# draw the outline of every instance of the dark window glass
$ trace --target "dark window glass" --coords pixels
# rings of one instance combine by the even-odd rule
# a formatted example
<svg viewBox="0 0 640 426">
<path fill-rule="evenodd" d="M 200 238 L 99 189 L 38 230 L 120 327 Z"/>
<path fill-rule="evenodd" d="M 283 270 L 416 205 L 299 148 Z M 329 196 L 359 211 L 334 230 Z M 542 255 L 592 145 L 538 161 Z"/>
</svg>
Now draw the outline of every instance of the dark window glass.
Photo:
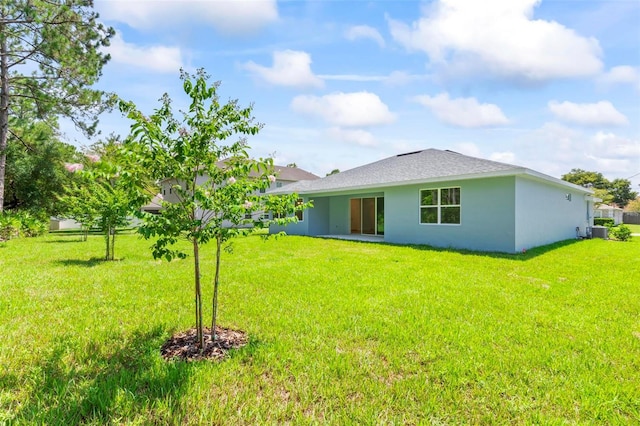
<svg viewBox="0 0 640 426">
<path fill-rule="evenodd" d="M 438 223 L 437 212 L 437 207 L 422 207 L 421 210 L 421 223 Z"/>
</svg>

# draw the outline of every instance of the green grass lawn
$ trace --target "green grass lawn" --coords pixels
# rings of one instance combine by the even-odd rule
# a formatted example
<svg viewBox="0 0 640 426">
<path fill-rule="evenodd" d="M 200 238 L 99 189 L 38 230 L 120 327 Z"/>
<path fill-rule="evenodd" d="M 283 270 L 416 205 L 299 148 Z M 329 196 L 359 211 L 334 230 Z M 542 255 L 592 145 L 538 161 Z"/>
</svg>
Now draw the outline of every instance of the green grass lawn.
<svg viewBox="0 0 640 426">
<path fill-rule="evenodd" d="M 103 240 L 91 235 L 88 242 L 78 242 L 76 236 L 51 235 L 38 239 L 12 240 L 0 246 L 0 424 L 257 424 L 264 423 L 397 424 L 534 424 L 637 424 L 640 420 L 640 237 L 625 243 L 605 240 L 571 241 L 514 255 L 486 254 L 297 237 L 262 240 L 256 236 L 235 240 L 233 253 L 223 255 L 220 323 L 249 332 L 251 342 L 222 363 L 164 362 L 158 349 L 172 333 L 194 325 L 191 259 L 169 263 L 152 260 L 147 242 L 134 235 L 120 236 L 115 250 L 119 261 L 102 262 Z M 213 270 L 212 247 L 205 248 L 204 281 L 210 284 Z M 206 301 L 210 304 L 211 284 L 206 285 Z"/>
<path fill-rule="evenodd" d="M 625 224 L 626 226 L 630 228 L 632 233 L 636 234 L 640 234 L 640 225 L 636 224 Z"/>
</svg>

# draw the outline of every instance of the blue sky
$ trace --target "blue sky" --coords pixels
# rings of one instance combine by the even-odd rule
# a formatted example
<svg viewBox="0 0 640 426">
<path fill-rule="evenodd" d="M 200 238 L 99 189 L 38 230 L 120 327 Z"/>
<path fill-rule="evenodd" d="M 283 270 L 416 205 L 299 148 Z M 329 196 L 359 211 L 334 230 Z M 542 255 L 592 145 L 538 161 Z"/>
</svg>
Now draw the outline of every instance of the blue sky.
<svg viewBox="0 0 640 426">
<path fill-rule="evenodd" d="M 238 98 L 242 105 L 253 103 L 256 118 L 265 125 L 260 134 L 248 140 L 255 156 L 275 155 L 276 164 L 294 163 L 321 176 L 336 168 L 344 170 L 395 154 L 427 148 L 448 149 L 475 156 L 524 166 L 558 177 L 573 168 L 601 171 L 608 179 L 631 177 L 636 191 L 640 184 L 640 1 L 545 0 L 333 1 L 234 1 L 96 0 L 95 5 L 103 21 L 118 31 L 109 49 L 113 59 L 105 68 L 99 86 L 135 102 L 142 111 L 150 113 L 163 93 L 168 92 L 179 105 L 182 101 L 179 67 L 192 71 L 201 67 L 221 83 L 221 98 Z M 129 123 L 116 112 L 101 119 L 102 132 L 126 135 Z M 78 144 L 87 144 L 68 129 L 67 136 Z"/>
</svg>

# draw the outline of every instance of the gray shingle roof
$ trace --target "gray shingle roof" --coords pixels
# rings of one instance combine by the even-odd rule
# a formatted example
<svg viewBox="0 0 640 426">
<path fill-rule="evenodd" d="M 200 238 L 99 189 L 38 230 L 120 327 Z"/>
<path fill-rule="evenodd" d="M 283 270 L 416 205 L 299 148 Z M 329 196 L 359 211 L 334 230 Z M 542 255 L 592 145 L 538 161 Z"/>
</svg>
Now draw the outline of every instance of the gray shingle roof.
<svg viewBox="0 0 640 426">
<path fill-rule="evenodd" d="M 512 175 L 530 172 L 542 178 L 559 182 L 557 179 L 531 171 L 523 167 L 472 157 L 446 150 L 427 149 L 410 153 L 397 155 L 336 174 L 312 181 L 299 181 L 268 192 L 273 193 L 290 193 L 295 192 L 300 194 L 342 191 L 353 189 L 395 186 L 413 183 L 443 180 L 448 179 L 465 179 L 484 176 Z"/>
</svg>

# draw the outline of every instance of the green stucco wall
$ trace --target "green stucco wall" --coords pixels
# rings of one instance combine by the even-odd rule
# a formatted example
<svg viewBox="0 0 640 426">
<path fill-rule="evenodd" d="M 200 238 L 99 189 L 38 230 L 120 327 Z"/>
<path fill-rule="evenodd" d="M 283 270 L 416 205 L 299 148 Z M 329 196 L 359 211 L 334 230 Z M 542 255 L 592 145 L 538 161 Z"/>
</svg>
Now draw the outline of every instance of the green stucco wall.
<svg viewBox="0 0 640 426">
<path fill-rule="evenodd" d="M 443 182 L 435 184 L 424 184 L 390 188 L 385 191 L 385 241 L 395 243 L 426 244 L 434 246 L 487 251 L 513 252 L 515 235 L 514 202 L 515 198 L 514 177 L 509 177 Z M 419 215 L 419 194 L 421 189 L 442 188 L 461 187 L 461 223 L 457 225 L 420 224 Z"/>
</svg>

